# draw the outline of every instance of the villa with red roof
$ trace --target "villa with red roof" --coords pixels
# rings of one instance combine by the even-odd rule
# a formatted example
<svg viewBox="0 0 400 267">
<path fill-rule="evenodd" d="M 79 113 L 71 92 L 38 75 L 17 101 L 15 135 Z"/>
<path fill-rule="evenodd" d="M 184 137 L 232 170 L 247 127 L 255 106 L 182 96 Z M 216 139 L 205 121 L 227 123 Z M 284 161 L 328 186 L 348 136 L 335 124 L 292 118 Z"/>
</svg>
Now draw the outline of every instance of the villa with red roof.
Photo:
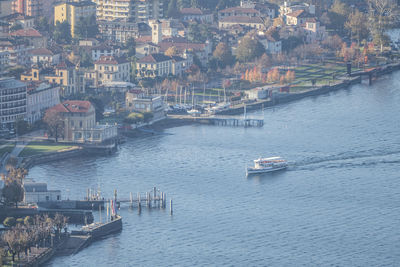
<svg viewBox="0 0 400 267">
<path fill-rule="evenodd" d="M 56 112 L 62 116 L 64 123 L 64 141 L 80 143 L 97 143 L 117 137 L 117 127 L 114 125 L 97 125 L 95 117 L 95 108 L 89 101 L 69 100 L 61 103 L 47 110 L 46 112 Z"/>
</svg>

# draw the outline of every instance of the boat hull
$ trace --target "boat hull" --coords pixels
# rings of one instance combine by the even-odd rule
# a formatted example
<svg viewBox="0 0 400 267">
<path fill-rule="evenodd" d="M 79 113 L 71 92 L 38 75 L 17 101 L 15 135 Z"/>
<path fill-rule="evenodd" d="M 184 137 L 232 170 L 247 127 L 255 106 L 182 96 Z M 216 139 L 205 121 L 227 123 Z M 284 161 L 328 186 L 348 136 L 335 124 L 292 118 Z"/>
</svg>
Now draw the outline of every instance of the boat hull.
<svg viewBox="0 0 400 267">
<path fill-rule="evenodd" d="M 247 168 L 246 173 L 246 175 L 255 174 L 266 173 L 282 170 L 287 168 L 287 166 L 280 166 L 282 167 L 271 168 L 259 169 L 251 168 Z"/>
</svg>

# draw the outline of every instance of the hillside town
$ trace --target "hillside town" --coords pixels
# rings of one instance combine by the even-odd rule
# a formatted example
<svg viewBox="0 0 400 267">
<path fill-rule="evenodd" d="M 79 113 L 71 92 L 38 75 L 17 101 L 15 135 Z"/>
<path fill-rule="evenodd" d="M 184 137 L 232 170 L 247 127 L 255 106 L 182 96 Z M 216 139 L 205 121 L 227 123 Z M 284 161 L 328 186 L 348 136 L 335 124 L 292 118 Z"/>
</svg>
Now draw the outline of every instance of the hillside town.
<svg viewBox="0 0 400 267">
<path fill-rule="evenodd" d="M 291 1 L 269 0 L 18 0 L 0 0 L 0 172 L 9 177 L 0 182 L 3 194 L 1 205 L 28 205 L 40 197 L 44 200 L 57 200 L 61 198 L 59 190 L 47 190 L 47 185 L 27 182 L 23 193 L 24 170 L 35 164 L 49 160 L 80 155 L 84 152 L 111 153 L 127 137 L 134 137 L 144 129 L 150 133 L 153 127 L 171 127 L 201 119 L 215 118 L 219 115 L 235 115 L 316 94 L 324 93 L 361 82 L 366 76 L 370 83 L 381 73 L 400 67 L 400 37 L 391 32 L 400 26 L 399 0 L 315 0 Z M 65 218 L 58 215 L 53 221 L 38 216 L 35 220 L 49 228 L 35 242 L 11 249 L 12 259 L 32 246 L 43 243 L 43 247 L 50 246 L 50 235 L 59 238 L 66 223 Z M 33 226 L 33 219 L 26 217 L 26 223 L 40 236 L 40 231 Z M 19 224 L 10 218 L 7 225 L 14 226 Z M 16 187 L 18 192 L 14 194 L 6 193 Z M 21 262 L 26 261 L 27 257 L 21 256 Z"/>
</svg>

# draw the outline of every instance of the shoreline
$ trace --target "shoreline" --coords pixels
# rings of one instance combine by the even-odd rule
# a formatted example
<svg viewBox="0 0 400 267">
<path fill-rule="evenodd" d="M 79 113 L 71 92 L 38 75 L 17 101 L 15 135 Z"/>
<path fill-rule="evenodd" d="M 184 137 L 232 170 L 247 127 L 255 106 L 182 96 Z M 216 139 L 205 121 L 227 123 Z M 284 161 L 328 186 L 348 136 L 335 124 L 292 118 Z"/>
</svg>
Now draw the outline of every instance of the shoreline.
<svg viewBox="0 0 400 267">
<path fill-rule="evenodd" d="M 289 103 L 308 97 L 314 97 L 330 93 L 336 91 L 349 88 L 354 85 L 362 83 L 362 76 L 369 75 L 378 80 L 383 76 L 400 70 L 400 62 L 398 63 L 390 64 L 362 73 L 353 74 L 340 82 L 332 85 L 321 86 L 298 93 L 280 93 L 276 94 L 270 99 L 255 102 L 246 106 L 247 111 L 255 111 L 261 109 Z M 131 138 L 138 138 L 161 134 L 165 134 L 164 131 L 168 129 L 195 124 L 201 124 L 201 118 L 191 117 L 181 118 L 167 117 L 165 119 L 157 121 L 152 124 L 143 126 L 139 128 L 131 130 L 123 130 L 119 132 L 119 135 Z M 29 169 L 37 165 L 44 164 L 55 161 L 76 157 L 93 155 L 89 149 L 81 146 L 79 149 L 62 152 L 57 152 L 46 154 L 40 154 L 33 157 L 24 157 L 20 166 Z M 238 107 L 220 112 L 216 115 L 239 115 L 244 113 L 243 106 Z"/>
</svg>

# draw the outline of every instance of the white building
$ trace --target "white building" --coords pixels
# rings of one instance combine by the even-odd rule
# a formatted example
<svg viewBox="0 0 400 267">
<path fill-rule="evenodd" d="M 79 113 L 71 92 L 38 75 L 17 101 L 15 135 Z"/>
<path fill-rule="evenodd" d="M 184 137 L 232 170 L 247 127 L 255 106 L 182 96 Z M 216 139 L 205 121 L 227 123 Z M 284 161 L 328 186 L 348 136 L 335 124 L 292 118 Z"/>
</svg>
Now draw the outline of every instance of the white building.
<svg viewBox="0 0 400 267">
<path fill-rule="evenodd" d="M 35 122 L 41 119 L 47 109 L 56 105 L 60 103 L 60 96 L 59 94 L 60 90 L 60 86 L 57 85 L 39 81 L 40 82 L 33 82 L 28 86 L 27 99 L 27 112 L 26 117 L 29 123 L 33 124 Z"/>
<path fill-rule="evenodd" d="M 115 57 L 119 56 L 120 52 L 120 50 L 118 47 L 114 47 L 105 45 L 100 45 L 91 48 L 91 52 L 92 60 L 95 61 L 100 60 L 101 57 L 106 56 L 115 56 Z"/>
<path fill-rule="evenodd" d="M 125 82 L 130 82 L 130 77 L 131 63 L 127 59 L 111 56 L 102 56 L 98 61 L 94 62 L 95 68 L 96 73 L 97 71 L 98 79 L 98 84 L 102 84 L 110 82 L 120 81 Z"/>
<path fill-rule="evenodd" d="M 35 64 L 39 64 L 39 63 L 47 65 L 56 65 L 60 63 L 61 55 L 60 53 L 55 53 L 48 49 L 44 48 L 36 48 L 38 49 L 33 49 L 29 52 L 30 56 L 31 63 Z"/>
<path fill-rule="evenodd" d="M 152 96 L 145 96 L 141 95 L 136 98 L 131 98 L 131 93 L 127 92 L 126 97 L 126 106 L 128 110 L 142 113 L 145 112 L 151 112 L 153 115 L 153 121 L 156 121 L 165 118 L 165 112 L 164 103 L 161 96 L 154 97 Z"/>
<path fill-rule="evenodd" d="M 61 199 L 61 191 L 59 190 L 48 190 L 47 188 L 47 184 L 45 183 L 38 183 L 31 181 L 25 181 L 23 186 L 24 188 L 24 200 L 23 200 L 25 204 L 35 203 L 49 201 L 60 201 Z"/>
<path fill-rule="evenodd" d="M 0 78 L 0 122 L 3 127 L 10 127 L 19 119 L 23 119 L 26 114 L 26 108 L 27 88 L 26 84 L 13 78 L 8 77 Z"/>
</svg>

